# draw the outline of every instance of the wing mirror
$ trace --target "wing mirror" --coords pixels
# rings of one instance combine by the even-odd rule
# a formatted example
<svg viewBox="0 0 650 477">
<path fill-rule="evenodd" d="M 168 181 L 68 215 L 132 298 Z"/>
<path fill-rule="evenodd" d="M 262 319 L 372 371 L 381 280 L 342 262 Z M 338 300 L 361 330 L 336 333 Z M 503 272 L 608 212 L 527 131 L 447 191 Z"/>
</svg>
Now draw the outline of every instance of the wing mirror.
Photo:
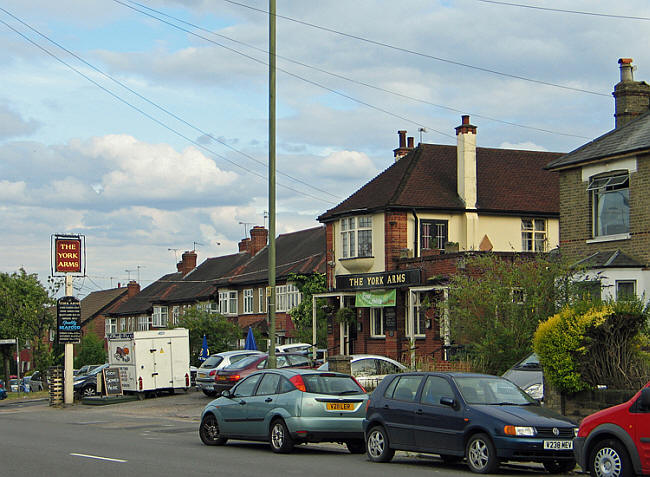
<svg viewBox="0 0 650 477">
<path fill-rule="evenodd" d="M 224 397 L 228 399 L 232 399 L 233 395 L 231 391 L 232 390 L 224 390 L 223 392 L 222 390 L 221 396 Z"/>
<path fill-rule="evenodd" d="M 456 409 L 456 403 L 455 399 L 448 397 L 441 397 L 440 400 L 440 404 L 451 407 L 451 408 Z"/>
</svg>

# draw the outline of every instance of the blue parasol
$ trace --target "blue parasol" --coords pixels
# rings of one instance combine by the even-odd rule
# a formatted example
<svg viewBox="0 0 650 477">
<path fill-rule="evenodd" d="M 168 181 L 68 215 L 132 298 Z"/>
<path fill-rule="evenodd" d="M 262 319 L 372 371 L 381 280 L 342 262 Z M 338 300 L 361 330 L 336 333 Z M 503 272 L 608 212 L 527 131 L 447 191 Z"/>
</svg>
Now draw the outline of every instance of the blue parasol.
<svg viewBox="0 0 650 477">
<path fill-rule="evenodd" d="M 202 347 L 198 358 L 201 362 L 205 361 L 208 357 L 209 356 L 209 352 L 206 335 L 204 335 L 203 338 Z"/>
<path fill-rule="evenodd" d="M 245 350 L 257 350 L 257 348 L 255 340 L 252 329 L 249 325 L 249 327 L 248 332 L 245 343 Z"/>
</svg>

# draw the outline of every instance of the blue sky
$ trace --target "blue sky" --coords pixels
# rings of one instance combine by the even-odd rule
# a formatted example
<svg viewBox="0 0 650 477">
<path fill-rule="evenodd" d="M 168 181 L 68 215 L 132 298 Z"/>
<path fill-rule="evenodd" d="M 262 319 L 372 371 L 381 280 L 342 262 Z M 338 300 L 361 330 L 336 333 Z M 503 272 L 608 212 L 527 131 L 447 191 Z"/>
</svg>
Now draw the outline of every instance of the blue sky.
<svg viewBox="0 0 650 477">
<path fill-rule="evenodd" d="M 211 256 L 235 252 L 249 225 L 265 225 L 268 111 L 267 82 L 268 1 L 141 1 L 151 11 L 126 0 L 8 1 L 0 9 L 0 114 L 0 219 L 3 241 L 0 251 L 0 271 L 11 272 L 21 267 L 45 280 L 49 274 L 50 234 L 79 233 L 87 236 L 87 279 L 75 281 L 79 296 L 135 278 L 138 265 L 142 286 L 175 269 L 176 252 L 197 247 L 200 262 Z M 398 129 L 419 140 L 418 128 L 425 127 L 423 143 L 455 144 L 454 128 L 467 113 L 478 128 L 477 145 L 568 152 L 613 128 L 613 87 L 619 78 L 617 59 L 634 57 L 636 80 L 650 80 L 650 21 L 543 11 L 473 0 L 377 0 L 305 2 L 278 0 L 278 100 L 277 147 L 278 169 L 300 181 L 278 174 L 278 234 L 318 225 L 315 218 L 392 164 Z M 557 0 L 542 6 L 578 11 L 650 18 L 650 6 L 646 0 Z M 147 99 L 134 95 L 29 29 L 24 22 Z M 13 31 L 10 26 L 102 86 L 91 83 Z M 151 13 L 155 10 L 189 34 L 124 5 Z M 151 102 L 183 119 L 172 119 Z"/>
</svg>

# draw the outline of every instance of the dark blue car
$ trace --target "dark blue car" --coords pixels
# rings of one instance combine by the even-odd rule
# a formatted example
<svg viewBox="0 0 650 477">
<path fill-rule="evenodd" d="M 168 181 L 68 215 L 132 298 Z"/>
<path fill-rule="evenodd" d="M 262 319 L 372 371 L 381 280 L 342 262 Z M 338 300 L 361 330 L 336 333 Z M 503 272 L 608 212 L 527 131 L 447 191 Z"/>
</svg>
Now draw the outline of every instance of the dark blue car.
<svg viewBox="0 0 650 477">
<path fill-rule="evenodd" d="M 373 393 L 369 401 L 364 425 L 367 453 L 370 460 L 377 462 L 387 462 L 393 457 L 395 450 L 402 450 L 438 454 L 445 463 L 465 460 L 471 471 L 478 473 L 495 473 L 503 461 L 541 462 L 549 473 L 561 473 L 574 469 L 573 440 L 578 426 L 570 419 L 546 409 L 511 382 L 501 377 L 480 374 L 458 373 L 434 373 L 420 372 L 387 376 Z"/>
</svg>

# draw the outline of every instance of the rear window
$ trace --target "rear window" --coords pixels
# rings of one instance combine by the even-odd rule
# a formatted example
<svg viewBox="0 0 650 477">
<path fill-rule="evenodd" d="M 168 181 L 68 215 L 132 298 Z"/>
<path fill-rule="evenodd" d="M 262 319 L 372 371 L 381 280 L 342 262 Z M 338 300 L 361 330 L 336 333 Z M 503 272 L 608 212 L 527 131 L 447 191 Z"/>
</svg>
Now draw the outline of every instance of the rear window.
<svg viewBox="0 0 650 477">
<path fill-rule="evenodd" d="M 205 369 L 212 369 L 216 367 L 223 361 L 223 357 L 219 356 L 210 356 L 201 364 L 200 368 Z"/>
<path fill-rule="evenodd" d="M 257 361 L 260 357 L 259 355 L 253 355 L 241 360 L 231 364 L 225 367 L 224 369 L 243 369 Z"/>
<path fill-rule="evenodd" d="M 352 377 L 332 374 L 303 374 L 301 376 L 305 385 L 307 392 L 321 394 L 337 395 L 356 394 L 364 394 L 363 390 Z"/>
</svg>

